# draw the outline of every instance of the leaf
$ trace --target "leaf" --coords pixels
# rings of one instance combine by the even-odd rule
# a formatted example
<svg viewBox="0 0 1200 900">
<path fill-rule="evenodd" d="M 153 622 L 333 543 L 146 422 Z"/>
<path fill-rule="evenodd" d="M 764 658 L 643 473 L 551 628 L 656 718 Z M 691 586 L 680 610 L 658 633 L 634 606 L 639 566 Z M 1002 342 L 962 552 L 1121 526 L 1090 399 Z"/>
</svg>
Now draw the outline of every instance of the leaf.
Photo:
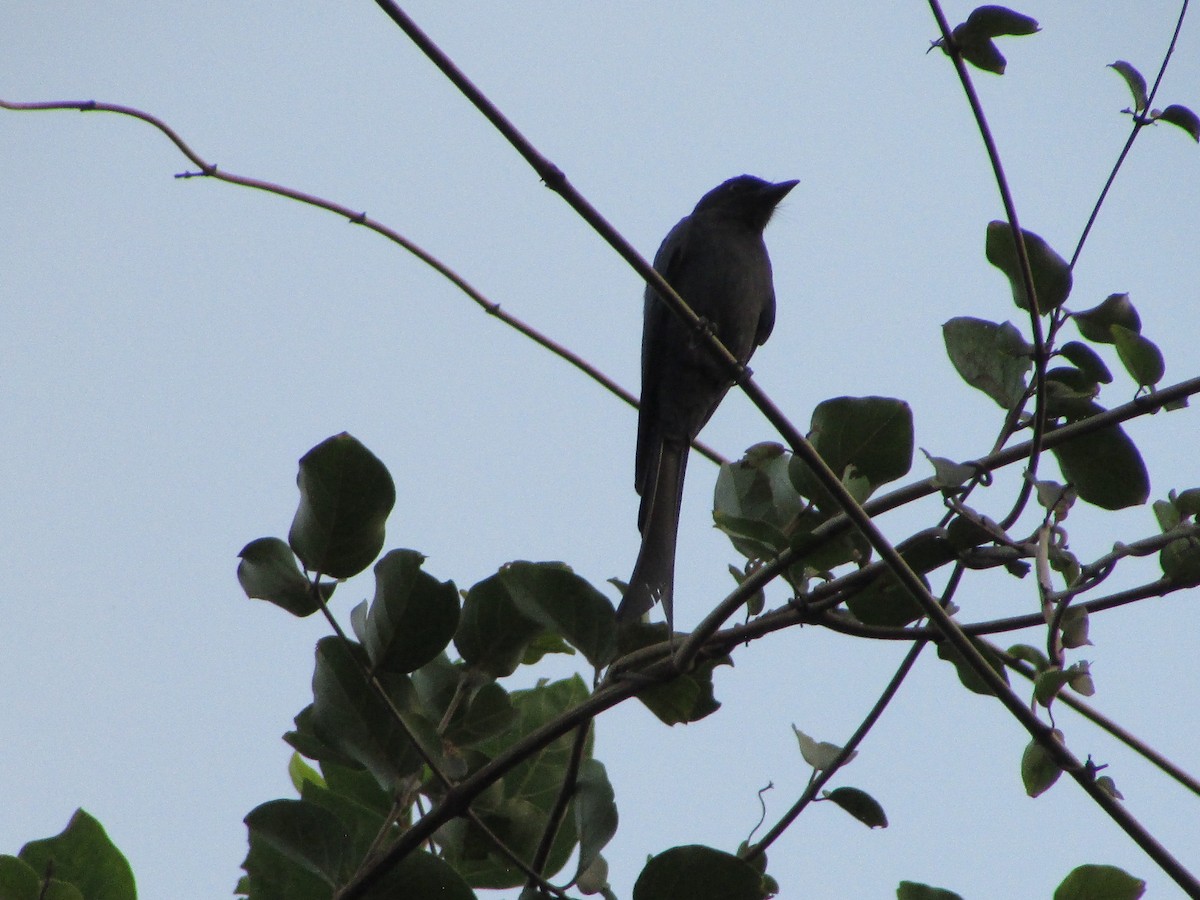
<svg viewBox="0 0 1200 900">
<path fill-rule="evenodd" d="M 933 481 L 934 486 L 943 489 L 950 489 L 959 488 L 979 472 L 979 469 L 973 466 L 956 462 L 948 458 L 934 456 L 921 447 L 922 452 L 933 467 L 935 473 Z"/>
<path fill-rule="evenodd" d="M 1116 341 L 1111 330 L 1112 326 L 1120 326 L 1134 332 L 1141 333 L 1141 320 L 1127 293 L 1116 293 L 1108 296 L 1102 303 L 1091 309 L 1072 314 L 1072 318 L 1082 335 L 1091 342 L 1112 344 Z"/>
<path fill-rule="evenodd" d="M 1145 79 L 1133 65 L 1123 60 L 1119 60 L 1106 66 L 1113 69 L 1124 79 L 1132 94 L 1134 106 L 1134 112 L 1140 112 L 1146 109 L 1148 103 L 1147 92 L 1147 85 Z"/>
<path fill-rule="evenodd" d="M 581 763 L 573 801 L 573 808 L 579 840 L 579 856 L 577 868 L 577 879 L 600 858 L 600 853 L 616 833 L 618 822 L 618 816 L 614 792 L 602 763 L 592 758 Z"/>
<path fill-rule="evenodd" d="M 1086 864 L 1075 868 L 1056 889 L 1053 896 L 1054 900 L 1136 900 L 1145 894 L 1146 882 L 1131 875 L 1117 867 L 1108 865 Z"/>
<path fill-rule="evenodd" d="M 1193 140 L 1200 142 L 1200 117 L 1189 108 L 1178 104 L 1172 104 L 1167 107 L 1156 117 L 1158 121 L 1163 121 L 1177 126 L 1189 134 Z"/>
<path fill-rule="evenodd" d="M 475 801 L 472 805 L 487 826 L 520 858 L 532 859 L 557 798 L 571 759 L 575 736 L 574 729 L 522 760 L 489 793 L 490 802 Z M 578 675 L 510 694 L 516 717 L 507 731 L 478 742 L 472 771 L 587 698 L 588 686 Z M 473 887 L 501 889 L 514 887 L 524 882 L 526 875 L 496 849 L 494 843 L 474 826 L 461 819 L 459 829 L 452 832 L 443 846 L 446 860 Z M 542 874 L 550 878 L 565 866 L 577 842 L 576 817 L 569 813 L 562 823 Z M 444 795 L 444 788 L 439 785 L 428 788 L 435 800 Z M 584 744 L 584 759 L 591 759 L 592 736 Z M 590 777 L 599 778 L 595 770 Z"/>
<path fill-rule="evenodd" d="M 762 876 L 748 863 L 732 855 L 705 846 L 691 845 L 674 847 L 652 857 L 640 873 L 633 890 L 633 900 L 672 900 L 677 897 L 692 900 L 762 900 Z"/>
<path fill-rule="evenodd" d="M 1118 354 L 1127 371 L 1140 387 L 1149 387 L 1157 384 L 1165 375 L 1165 363 L 1161 352 L 1156 345 L 1136 332 L 1118 325 L 1114 325 L 1110 328 Z"/>
<path fill-rule="evenodd" d="M 824 797 L 834 803 L 871 828 L 886 828 L 888 824 L 886 815 L 881 805 L 875 799 L 865 792 L 855 788 L 847 787 L 842 787 L 831 791 L 824 792 Z"/>
<path fill-rule="evenodd" d="M 262 804 L 250 812 L 244 820 L 247 827 L 251 846 L 261 842 L 332 887 L 336 887 L 353 872 L 353 861 L 350 856 L 344 826 L 334 814 L 314 804 L 299 800 L 280 799 Z"/>
<path fill-rule="evenodd" d="M 1047 750 L 1035 740 L 1031 740 L 1024 750 L 1021 762 L 1021 776 L 1027 795 L 1031 797 L 1036 797 L 1048 790 L 1058 779 L 1063 772 Z M 1062 735 L 1056 729 L 1053 733 L 1055 738 L 1061 741 Z"/>
<path fill-rule="evenodd" d="M 615 614 L 611 602 L 588 582 L 562 563 L 515 561 L 501 568 L 498 577 L 518 611 L 524 616 L 565 639 L 580 651 L 594 667 L 602 667 L 615 656 Z"/>
<path fill-rule="evenodd" d="M 1039 31 L 1038 22 L 1032 18 L 999 5 L 987 5 L 976 8 L 969 16 L 966 23 L 974 32 L 988 37 L 1007 36 L 1023 36 L 1033 34 Z"/>
<path fill-rule="evenodd" d="M 897 900 L 963 900 L 962 896 L 950 890 L 930 886 L 925 884 L 906 881 L 901 881 L 897 889 Z"/>
<path fill-rule="evenodd" d="M 125 857 L 111 841 L 100 822 L 82 809 L 77 809 L 62 832 L 55 836 L 25 843 L 17 857 L 40 874 L 52 867 L 54 881 L 71 885 L 87 900 L 136 900 L 136 889 L 132 871 Z"/>
<path fill-rule="evenodd" d="M 1113 378 L 1110 371 L 1099 355 L 1087 345 L 1077 341 L 1070 341 L 1063 345 L 1059 351 L 1063 357 L 1069 360 L 1093 381 L 1102 384 L 1108 384 L 1112 382 Z"/>
<path fill-rule="evenodd" d="M 366 767 L 385 790 L 399 790 L 404 778 L 417 772 L 425 762 L 408 735 L 415 733 L 428 754 L 436 758 L 439 754 L 440 744 L 432 724 L 420 715 L 418 698 L 407 676 L 379 672 L 378 677 L 402 718 L 402 724 L 366 680 L 361 668 L 368 662 L 360 645 L 349 645 L 339 638 L 327 637 L 318 641 L 313 679 L 313 703 L 312 722 L 316 737 L 356 764 Z"/>
<path fill-rule="evenodd" d="M 1073 278 L 1070 265 L 1038 235 L 1025 229 L 1021 229 L 1038 303 L 1038 313 L 1046 315 L 1064 303 L 1070 294 Z M 1011 228 L 1007 222 L 993 221 L 987 225 L 985 250 L 988 261 L 1003 272 L 1009 279 L 1014 302 L 1018 308 L 1028 311 L 1030 306 L 1027 296 Z"/>
<path fill-rule="evenodd" d="M 473 667 L 493 677 L 505 677 L 512 674 L 524 660 L 526 650 L 538 635 L 544 633 L 544 628 L 519 611 L 501 577 L 497 574 L 481 581 L 468 590 L 462 607 L 459 626 L 454 639 L 455 646 L 464 661 Z"/>
<path fill-rule="evenodd" d="M 1045 707 L 1049 707 L 1059 692 L 1070 680 L 1070 675 L 1060 668 L 1054 666 L 1039 672 L 1034 681 L 1034 696 L 1038 703 Z"/>
<path fill-rule="evenodd" d="M 943 336 L 948 355 L 957 372 L 967 384 L 983 392 L 1005 410 L 1013 408 L 1023 396 L 1026 388 L 1026 375 L 1032 368 L 1032 348 L 1010 322 L 999 324 L 971 317 L 957 317 L 943 324 Z"/>
<path fill-rule="evenodd" d="M 269 537 L 253 540 L 238 553 L 241 560 L 237 569 L 239 584 L 249 598 L 266 600 L 299 617 L 305 617 L 320 609 L 320 605 L 313 596 L 310 583 L 298 566 L 295 555 L 286 543 L 278 538 Z M 326 601 L 333 595 L 336 584 L 324 581 L 318 588 Z"/>
<path fill-rule="evenodd" d="M 343 432 L 319 444 L 301 459 L 297 482 L 302 496 L 289 533 L 289 543 L 308 571 L 314 571 L 339 579 L 348 578 L 364 570 L 379 554 L 385 540 L 385 522 L 395 502 L 395 489 L 391 476 L 381 462 L 352 436 Z"/>
<path fill-rule="evenodd" d="M 1074 486 L 1081 500 L 1107 510 L 1117 510 L 1145 503 L 1149 496 L 1150 487 L 1149 476 L 1141 456 L 1133 442 L 1120 426 L 1114 425 L 1072 440 L 1051 449 L 1059 464 L 1063 478 Z"/>
<path fill-rule="evenodd" d="M 911 408 L 904 401 L 885 397 L 839 397 L 821 402 L 813 412 L 809 439 L 830 469 L 845 483 L 852 474 L 866 480 L 867 496 L 880 486 L 903 476 L 912 468 L 913 428 Z M 792 482 L 800 493 L 811 498 L 823 509 L 832 511 L 832 499 L 819 485 L 806 465 L 794 457 L 789 472 Z"/>
<path fill-rule="evenodd" d="M 425 557 L 414 550 L 392 550 L 375 565 L 376 592 L 363 628 L 363 644 L 375 669 L 404 673 L 413 672 L 438 656 L 454 636 L 459 620 L 458 592 L 452 582 L 440 582 L 420 569 Z"/>
<path fill-rule="evenodd" d="M 955 27 L 952 33 L 952 40 L 964 59 L 982 70 L 1000 74 L 1005 71 L 1006 61 L 991 39 L 1002 35 L 1028 35 L 1038 31 L 1038 23 L 1033 19 L 1001 6 L 988 5 L 980 7 L 973 11 L 965 22 Z"/>
<path fill-rule="evenodd" d="M 1160 551 L 1159 558 L 1160 566 L 1165 576 L 1178 586 L 1194 586 L 1200 583 L 1200 542 L 1195 536 L 1172 541 Z"/>
<path fill-rule="evenodd" d="M 838 756 L 843 751 L 843 747 L 827 742 L 819 742 L 799 730 L 793 723 L 792 728 L 797 739 L 802 757 L 809 765 L 818 770 L 825 770 L 831 767 Z M 849 764 L 857 755 L 857 751 L 852 751 L 842 764 Z"/>
<path fill-rule="evenodd" d="M 953 664 L 961 683 L 969 690 L 978 694 L 993 695 L 994 691 L 988 684 L 963 658 L 957 649 L 948 641 L 938 642 L 937 654 L 940 658 Z M 967 637 L 983 657 L 1007 685 L 1008 683 L 1007 670 L 1002 660 L 994 651 L 978 638 Z"/>
<path fill-rule="evenodd" d="M 667 682 L 650 687 L 639 692 L 638 698 L 659 720 L 668 725 L 692 723 L 704 718 L 716 711 L 721 705 L 715 698 L 713 672 L 718 665 L 733 665 L 729 656 L 722 656 L 701 661 L 689 671 Z M 658 642 L 662 637 L 655 637 L 651 642 Z"/>
</svg>

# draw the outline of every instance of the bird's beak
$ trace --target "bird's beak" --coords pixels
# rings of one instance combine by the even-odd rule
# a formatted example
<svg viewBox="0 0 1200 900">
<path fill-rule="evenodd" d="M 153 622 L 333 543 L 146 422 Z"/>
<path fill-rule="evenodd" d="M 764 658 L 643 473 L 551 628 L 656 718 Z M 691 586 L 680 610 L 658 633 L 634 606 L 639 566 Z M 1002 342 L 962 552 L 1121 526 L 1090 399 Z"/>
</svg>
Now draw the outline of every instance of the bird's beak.
<svg viewBox="0 0 1200 900">
<path fill-rule="evenodd" d="M 799 180 L 791 180 L 767 185 L 762 190 L 764 199 L 769 199 L 772 204 L 778 204 L 799 182 Z"/>
</svg>

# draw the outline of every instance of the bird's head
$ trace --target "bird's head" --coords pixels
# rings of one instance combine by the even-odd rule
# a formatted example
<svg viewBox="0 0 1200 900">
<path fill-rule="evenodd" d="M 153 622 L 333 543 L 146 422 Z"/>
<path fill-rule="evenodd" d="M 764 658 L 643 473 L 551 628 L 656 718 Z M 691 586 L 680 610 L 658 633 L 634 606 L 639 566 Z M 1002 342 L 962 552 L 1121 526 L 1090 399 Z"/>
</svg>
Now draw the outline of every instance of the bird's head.
<svg viewBox="0 0 1200 900">
<path fill-rule="evenodd" d="M 798 184 L 797 180 L 772 183 L 751 175 L 742 175 L 730 179 L 705 194 L 695 207 L 694 214 L 706 215 L 735 219 L 761 230 L 766 226 L 780 201 Z"/>
</svg>

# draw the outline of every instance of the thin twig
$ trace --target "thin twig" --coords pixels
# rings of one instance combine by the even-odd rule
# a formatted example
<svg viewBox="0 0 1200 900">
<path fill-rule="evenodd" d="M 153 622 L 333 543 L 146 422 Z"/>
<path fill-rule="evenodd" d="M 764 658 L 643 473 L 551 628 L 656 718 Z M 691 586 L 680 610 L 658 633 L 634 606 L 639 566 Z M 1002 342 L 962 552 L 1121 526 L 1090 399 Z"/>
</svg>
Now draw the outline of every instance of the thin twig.
<svg viewBox="0 0 1200 900">
<path fill-rule="evenodd" d="M 452 268 L 395 230 L 357 210 L 315 195 L 272 182 L 226 171 L 200 157 L 169 125 L 151 114 L 132 107 L 94 101 L 56 101 L 23 103 L 0 100 L 0 108 L 19 111 L 73 110 L 87 112 L 107 112 L 126 116 L 146 122 L 161 131 L 200 171 L 176 174 L 177 179 L 208 178 L 280 196 L 339 215 L 351 223 L 374 231 L 401 247 L 449 281 L 487 313 L 570 364 L 630 406 L 637 408 L 638 402 L 635 396 L 581 356 L 505 310 L 500 304 L 489 299 Z M 705 457 L 720 466 L 728 461 L 724 456 L 697 439 L 692 446 Z"/>
</svg>

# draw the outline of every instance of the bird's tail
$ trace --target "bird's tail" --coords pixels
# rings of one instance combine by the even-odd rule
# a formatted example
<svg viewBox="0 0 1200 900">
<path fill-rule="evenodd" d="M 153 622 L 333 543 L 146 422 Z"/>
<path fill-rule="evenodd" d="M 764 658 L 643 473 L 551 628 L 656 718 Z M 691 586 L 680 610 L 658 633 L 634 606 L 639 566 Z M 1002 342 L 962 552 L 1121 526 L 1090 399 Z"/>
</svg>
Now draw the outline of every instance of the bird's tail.
<svg viewBox="0 0 1200 900">
<path fill-rule="evenodd" d="M 639 554 L 626 591 L 617 612 L 618 620 L 636 619 L 651 609 L 655 602 L 662 602 L 668 625 L 673 628 L 673 582 L 679 511 L 688 450 L 685 444 L 681 449 L 666 443 L 660 451 L 656 473 L 642 497 L 643 508 L 640 520 L 642 539 Z"/>
</svg>

